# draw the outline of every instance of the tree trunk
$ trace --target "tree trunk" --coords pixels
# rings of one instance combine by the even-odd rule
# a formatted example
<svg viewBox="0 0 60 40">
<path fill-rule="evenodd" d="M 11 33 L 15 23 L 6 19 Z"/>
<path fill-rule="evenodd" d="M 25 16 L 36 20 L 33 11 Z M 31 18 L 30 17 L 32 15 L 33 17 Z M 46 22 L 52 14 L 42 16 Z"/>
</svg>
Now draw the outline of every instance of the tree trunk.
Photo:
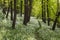
<svg viewBox="0 0 60 40">
<path fill-rule="evenodd" d="M 8 12 L 7 10 L 6 18 L 8 18 L 9 10 L 9 6 L 8 8 Z"/>
<path fill-rule="evenodd" d="M 55 20 L 53 25 L 52 30 L 55 30 L 56 24 L 58 20 L 60 13 L 59 11 L 58 13 Z"/>
<path fill-rule="evenodd" d="M 13 20 L 13 15 L 12 4 L 12 0 L 11 2 L 11 20 Z"/>
<path fill-rule="evenodd" d="M 49 0 L 47 0 L 47 11 L 48 23 L 48 27 L 50 25 L 50 21 L 49 14 L 48 4 Z"/>
<path fill-rule="evenodd" d="M 24 19 L 23 24 L 26 25 L 27 25 L 28 13 L 28 0 L 24 0 Z"/>
<path fill-rule="evenodd" d="M 43 20 L 43 0 L 42 1 L 42 22 Z"/>
<path fill-rule="evenodd" d="M 4 1 L 3 8 L 3 12 L 2 10 L 3 14 L 6 14 L 5 8 L 6 10 L 5 4 L 6 4 L 5 0 Z"/>
<path fill-rule="evenodd" d="M 42 19 L 43 22 L 46 23 L 46 11 L 45 2 L 43 2 L 44 1 L 46 0 L 42 0 Z"/>
<path fill-rule="evenodd" d="M 56 11 L 57 15 L 56 13 L 56 18 L 53 25 L 52 30 L 55 30 L 56 25 L 58 18 L 60 14 L 60 12 L 58 12 L 59 10 L 58 11 L 59 7 L 59 0 L 57 0 L 57 13 Z"/>
<path fill-rule="evenodd" d="M 23 1 L 21 1 L 21 3 L 20 10 L 21 8 L 20 13 L 21 18 L 22 16 L 22 7 Z"/>
<path fill-rule="evenodd" d="M 8 1 L 8 6 L 9 6 L 7 10 L 6 18 L 8 18 L 9 10 L 10 7 L 9 0 Z"/>
<path fill-rule="evenodd" d="M 16 17 L 16 0 L 14 0 L 14 19 L 13 20 L 12 29 L 15 29 Z"/>
<path fill-rule="evenodd" d="M 30 19 L 30 18 L 32 10 L 32 0 L 29 0 L 29 9 L 28 20 L 29 23 Z"/>
</svg>

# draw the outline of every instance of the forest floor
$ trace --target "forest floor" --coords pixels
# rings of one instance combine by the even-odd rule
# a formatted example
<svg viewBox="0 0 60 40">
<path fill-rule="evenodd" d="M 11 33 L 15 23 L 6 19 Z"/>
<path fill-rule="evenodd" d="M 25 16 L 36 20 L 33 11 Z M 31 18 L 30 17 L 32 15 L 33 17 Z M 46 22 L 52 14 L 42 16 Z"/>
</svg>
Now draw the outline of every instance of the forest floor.
<svg viewBox="0 0 60 40">
<path fill-rule="evenodd" d="M 0 40 L 60 40 L 60 28 L 58 28 L 56 27 L 55 31 L 53 31 L 51 30 L 52 26 L 53 25 L 49 26 L 48 27 L 47 22 L 46 24 L 41 21 L 41 19 L 36 19 L 35 17 L 31 17 L 31 19 L 27 26 L 23 25 L 23 17 L 20 17 L 20 15 L 17 15 L 16 26 L 14 30 L 13 30 L 11 26 L 12 26 L 12 21 L 10 19 L 10 15 L 8 19 L 2 17 L 4 16 L 0 13 Z M 38 23 L 38 20 L 40 20 L 41 26 L 41 28 L 38 27 L 40 27 Z M 40 29 L 36 31 L 37 28 L 38 28 Z"/>
</svg>

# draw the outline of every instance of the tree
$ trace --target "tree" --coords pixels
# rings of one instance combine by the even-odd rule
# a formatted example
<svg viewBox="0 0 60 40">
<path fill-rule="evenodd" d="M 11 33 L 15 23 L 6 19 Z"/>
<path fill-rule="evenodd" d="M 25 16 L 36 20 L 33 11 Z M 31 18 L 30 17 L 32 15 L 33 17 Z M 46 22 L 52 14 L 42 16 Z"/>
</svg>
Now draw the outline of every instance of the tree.
<svg viewBox="0 0 60 40">
<path fill-rule="evenodd" d="M 9 5 L 6 16 L 7 19 L 8 17 L 9 11 L 10 5 Z"/>
<path fill-rule="evenodd" d="M 12 1 L 10 2 L 11 6 L 11 20 L 13 20 L 13 14 L 12 5 Z"/>
<path fill-rule="evenodd" d="M 23 1 L 21 1 L 20 8 L 20 15 L 22 18 L 22 7 Z"/>
<path fill-rule="evenodd" d="M 5 0 L 3 2 L 3 11 L 2 9 L 3 14 L 6 14 L 6 9 L 5 4 L 6 4 Z"/>
<path fill-rule="evenodd" d="M 45 0 L 42 0 L 42 20 L 45 24 L 46 22 L 46 9 Z"/>
<path fill-rule="evenodd" d="M 60 15 L 60 12 L 58 12 L 58 15 L 57 13 L 56 18 L 53 25 L 52 30 L 55 30 L 56 24 Z"/>
<path fill-rule="evenodd" d="M 58 20 L 60 14 L 59 7 L 59 0 L 57 0 L 57 7 L 56 18 L 53 25 L 52 30 L 55 30 L 56 24 Z"/>
<path fill-rule="evenodd" d="M 8 17 L 10 6 L 9 0 L 8 1 L 8 8 L 6 16 L 7 19 Z"/>
<path fill-rule="evenodd" d="M 47 0 L 47 11 L 48 23 L 48 27 L 50 25 L 50 21 L 49 14 L 48 4 L 49 0 Z"/>
<path fill-rule="evenodd" d="M 23 24 L 26 25 L 27 25 L 27 23 L 28 19 L 27 21 L 28 15 L 28 0 L 24 0 L 24 19 Z"/>
<path fill-rule="evenodd" d="M 16 17 L 16 0 L 14 0 L 14 16 L 13 20 L 12 29 L 15 29 Z"/>
<path fill-rule="evenodd" d="M 29 1 L 29 9 L 28 20 L 29 23 L 30 19 L 30 18 L 32 10 L 32 2 L 34 1 L 30 0 Z"/>
</svg>

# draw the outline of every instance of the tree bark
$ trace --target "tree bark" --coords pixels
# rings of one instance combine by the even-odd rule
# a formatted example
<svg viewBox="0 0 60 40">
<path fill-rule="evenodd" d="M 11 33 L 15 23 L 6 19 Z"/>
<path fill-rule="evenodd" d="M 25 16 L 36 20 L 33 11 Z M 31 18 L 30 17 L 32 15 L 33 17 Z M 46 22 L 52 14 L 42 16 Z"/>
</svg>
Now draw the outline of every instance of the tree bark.
<svg viewBox="0 0 60 40">
<path fill-rule="evenodd" d="M 16 0 L 14 0 L 14 19 L 13 20 L 12 29 L 15 29 L 16 17 Z"/>
<path fill-rule="evenodd" d="M 6 14 L 5 8 L 6 10 L 5 4 L 6 4 L 5 0 L 3 2 L 3 11 L 2 9 L 3 14 Z"/>
<path fill-rule="evenodd" d="M 45 24 L 46 22 L 46 9 L 45 4 L 45 0 L 42 0 L 42 20 Z"/>
<path fill-rule="evenodd" d="M 47 0 L 47 11 L 48 23 L 48 27 L 50 24 L 50 20 L 49 13 L 48 4 L 49 0 Z"/>
<path fill-rule="evenodd" d="M 28 0 L 24 0 L 24 19 L 23 24 L 26 25 L 27 25 L 27 21 L 28 15 Z"/>
<path fill-rule="evenodd" d="M 9 7 L 8 6 L 7 15 L 6 13 L 6 18 L 8 18 L 9 11 Z"/>
<path fill-rule="evenodd" d="M 10 2 L 11 4 L 11 20 L 13 20 L 13 14 L 12 5 L 12 1 Z"/>
<path fill-rule="evenodd" d="M 53 25 L 52 30 L 55 30 L 56 24 L 58 20 L 60 13 L 59 11 L 58 14 L 57 13 L 56 18 Z"/>
<path fill-rule="evenodd" d="M 21 1 L 21 2 L 20 6 L 21 4 L 20 9 L 20 15 L 22 18 L 22 7 L 23 1 Z"/>
<path fill-rule="evenodd" d="M 7 10 L 6 18 L 8 18 L 9 10 L 10 7 L 9 0 L 8 1 L 8 6 L 9 6 Z"/>
<path fill-rule="evenodd" d="M 29 9 L 28 20 L 29 23 L 30 19 L 30 18 L 32 10 L 32 2 L 34 1 L 30 0 L 29 1 Z"/>
<path fill-rule="evenodd" d="M 59 0 L 57 0 L 57 7 L 56 18 L 53 25 L 52 30 L 55 30 L 56 24 L 58 20 L 59 14 L 60 16 L 59 7 Z"/>
</svg>

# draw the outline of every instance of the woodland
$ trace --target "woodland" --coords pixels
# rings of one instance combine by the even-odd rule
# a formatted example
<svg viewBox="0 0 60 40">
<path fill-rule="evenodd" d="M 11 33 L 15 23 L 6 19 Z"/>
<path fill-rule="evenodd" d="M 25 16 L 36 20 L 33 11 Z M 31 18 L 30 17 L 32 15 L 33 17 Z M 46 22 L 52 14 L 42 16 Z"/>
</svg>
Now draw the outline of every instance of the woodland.
<svg viewBox="0 0 60 40">
<path fill-rule="evenodd" d="M 0 0 L 0 40 L 60 40 L 60 0 Z"/>
</svg>

